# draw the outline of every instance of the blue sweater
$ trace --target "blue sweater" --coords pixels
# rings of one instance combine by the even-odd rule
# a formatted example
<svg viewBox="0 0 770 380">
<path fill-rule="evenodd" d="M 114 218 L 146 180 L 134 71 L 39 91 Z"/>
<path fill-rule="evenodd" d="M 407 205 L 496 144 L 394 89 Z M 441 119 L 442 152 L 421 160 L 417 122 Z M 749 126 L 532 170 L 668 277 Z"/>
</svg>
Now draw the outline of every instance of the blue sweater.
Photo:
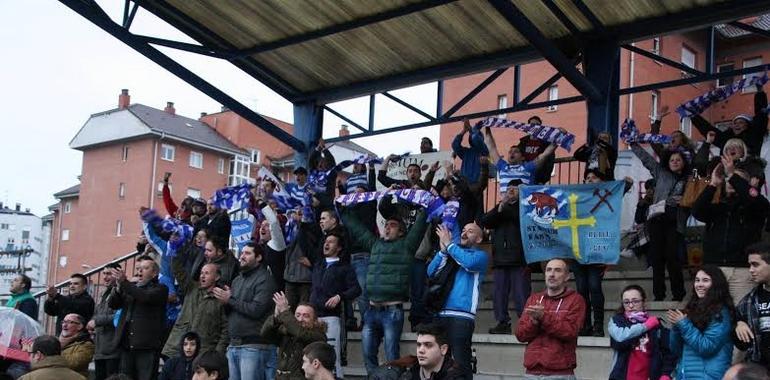
<svg viewBox="0 0 770 380">
<path fill-rule="evenodd" d="M 433 258 L 427 269 L 428 277 L 434 276 L 439 269 L 445 265 L 450 255 L 460 266 L 456 274 L 453 286 L 450 292 L 445 305 L 439 315 L 444 316 L 474 319 L 480 295 L 480 288 L 488 263 L 488 258 L 486 252 L 477 248 L 465 248 L 452 242 L 447 249 L 447 253 L 439 252 Z"/>
<path fill-rule="evenodd" d="M 726 371 L 731 365 L 733 345 L 732 338 L 732 322 L 727 308 L 723 308 L 719 316 L 715 316 L 705 330 L 701 331 L 693 325 L 689 318 L 683 319 L 672 328 L 670 336 L 670 344 L 672 352 L 681 358 L 676 370 L 676 378 L 681 380 L 702 379 L 721 379 Z"/>
<path fill-rule="evenodd" d="M 479 180 L 480 172 L 480 157 L 489 155 L 489 152 L 484 142 L 480 129 L 472 128 L 469 138 L 470 143 L 470 147 L 461 146 L 464 133 L 457 134 L 452 143 L 452 150 L 462 160 L 461 169 L 461 174 L 468 179 L 469 184 L 475 183 Z"/>
</svg>

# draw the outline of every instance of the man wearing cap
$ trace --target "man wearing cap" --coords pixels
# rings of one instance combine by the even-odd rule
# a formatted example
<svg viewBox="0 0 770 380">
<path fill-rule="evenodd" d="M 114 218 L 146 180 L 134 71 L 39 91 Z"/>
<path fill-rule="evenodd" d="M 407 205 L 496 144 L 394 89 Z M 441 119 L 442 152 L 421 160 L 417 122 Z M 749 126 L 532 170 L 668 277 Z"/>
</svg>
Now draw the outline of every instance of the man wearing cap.
<svg viewBox="0 0 770 380">
<path fill-rule="evenodd" d="M 754 96 L 754 118 L 748 115 L 742 114 L 735 116 L 729 129 L 723 131 L 713 126 L 704 118 L 700 115 L 695 115 L 691 117 L 692 124 L 698 129 L 701 134 L 705 137 L 712 131 L 716 133 L 716 137 L 713 144 L 721 149 L 727 141 L 733 138 L 739 138 L 748 146 L 748 154 L 754 156 L 759 156 L 763 140 L 767 127 L 768 117 L 765 111 L 768 105 L 767 96 L 761 85 L 756 85 L 757 90 Z"/>
</svg>

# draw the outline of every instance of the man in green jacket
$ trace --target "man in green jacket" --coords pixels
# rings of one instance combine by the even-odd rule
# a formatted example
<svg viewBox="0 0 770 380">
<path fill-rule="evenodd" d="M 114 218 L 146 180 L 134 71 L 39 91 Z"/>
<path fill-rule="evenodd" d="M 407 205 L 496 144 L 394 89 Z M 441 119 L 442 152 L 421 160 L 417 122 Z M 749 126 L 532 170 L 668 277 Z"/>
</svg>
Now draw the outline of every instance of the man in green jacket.
<svg viewBox="0 0 770 380">
<path fill-rule="evenodd" d="M 425 210 L 420 210 L 411 229 L 407 233 L 404 221 L 394 218 L 386 221 L 383 237 L 379 238 L 364 226 L 353 213 L 345 210 L 344 219 L 351 236 L 366 252 L 371 252 L 366 281 L 366 294 L 369 301 L 369 309 L 364 315 L 362 334 L 363 355 L 367 372 L 375 370 L 379 365 L 377 357 L 380 341 L 384 341 L 386 361 L 397 360 L 400 356 L 399 344 L 404 322 L 403 303 L 409 300 L 409 282 L 413 257 L 425 233 L 427 227 Z"/>
<path fill-rule="evenodd" d="M 262 327 L 261 335 L 275 339 L 279 344 L 279 357 L 276 374 L 276 380 L 298 380 L 305 379 L 305 375 L 302 369 L 302 354 L 304 347 L 313 342 L 326 342 L 326 325 L 317 318 L 314 308 L 309 303 L 301 303 L 297 305 L 293 316 L 286 295 L 282 292 L 277 292 L 272 296 L 276 306 L 274 313 L 265 322 Z"/>
<path fill-rule="evenodd" d="M 180 252 L 172 261 L 172 271 L 177 282 L 185 295 L 185 300 L 180 314 L 170 333 L 162 352 L 166 357 L 175 357 L 179 354 L 180 340 L 185 333 L 193 331 L 200 335 L 201 345 L 198 349 L 200 353 L 213 350 L 224 354 L 229 343 L 229 339 L 227 317 L 225 313 L 225 306 L 215 298 L 211 291 L 221 277 L 218 265 L 213 263 L 206 264 L 202 267 L 198 281 L 194 281 L 192 275 L 185 270 L 186 255 Z"/>
</svg>

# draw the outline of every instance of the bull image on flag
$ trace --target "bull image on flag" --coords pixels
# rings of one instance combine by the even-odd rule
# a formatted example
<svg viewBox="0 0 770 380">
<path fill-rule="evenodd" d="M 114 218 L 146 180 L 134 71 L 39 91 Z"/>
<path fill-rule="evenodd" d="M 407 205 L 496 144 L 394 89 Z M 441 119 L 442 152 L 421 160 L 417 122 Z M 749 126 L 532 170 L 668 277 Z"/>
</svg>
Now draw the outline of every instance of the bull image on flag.
<svg viewBox="0 0 770 380">
<path fill-rule="evenodd" d="M 624 186 L 623 181 L 614 181 L 593 184 L 573 185 L 556 185 L 520 186 L 520 213 L 522 241 L 526 259 L 528 263 L 543 261 L 553 258 L 566 258 L 573 259 L 582 264 L 616 264 L 619 258 L 620 246 L 620 227 L 621 209 Z"/>
</svg>

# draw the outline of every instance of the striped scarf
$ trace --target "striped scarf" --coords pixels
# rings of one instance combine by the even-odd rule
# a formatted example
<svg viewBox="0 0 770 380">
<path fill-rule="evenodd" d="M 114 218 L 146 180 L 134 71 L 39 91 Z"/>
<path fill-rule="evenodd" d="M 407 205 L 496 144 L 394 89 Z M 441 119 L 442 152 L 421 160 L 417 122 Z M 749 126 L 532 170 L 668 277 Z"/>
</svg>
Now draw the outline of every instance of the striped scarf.
<svg viewBox="0 0 770 380">
<path fill-rule="evenodd" d="M 637 128 L 633 119 L 626 119 L 621 126 L 620 137 L 622 139 L 628 144 L 637 143 L 645 143 L 668 144 L 672 141 L 670 135 L 646 133 L 639 133 Z"/>
<path fill-rule="evenodd" d="M 729 86 L 719 87 L 682 104 L 676 110 L 681 118 L 685 118 L 700 114 L 705 110 L 714 104 L 725 100 L 729 98 L 739 91 L 747 87 L 758 86 L 764 85 L 768 80 L 768 76 L 766 72 L 762 75 L 743 78 Z"/>
<path fill-rule="evenodd" d="M 502 118 L 490 117 L 478 122 L 477 127 L 506 128 L 512 128 L 526 133 L 533 138 L 557 145 L 568 151 L 571 151 L 571 146 L 575 140 L 575 135 L 568 132 L 563 132 L 557 127 L 524 123 L 515 121 L 510 121 Z"/>
</svg>

